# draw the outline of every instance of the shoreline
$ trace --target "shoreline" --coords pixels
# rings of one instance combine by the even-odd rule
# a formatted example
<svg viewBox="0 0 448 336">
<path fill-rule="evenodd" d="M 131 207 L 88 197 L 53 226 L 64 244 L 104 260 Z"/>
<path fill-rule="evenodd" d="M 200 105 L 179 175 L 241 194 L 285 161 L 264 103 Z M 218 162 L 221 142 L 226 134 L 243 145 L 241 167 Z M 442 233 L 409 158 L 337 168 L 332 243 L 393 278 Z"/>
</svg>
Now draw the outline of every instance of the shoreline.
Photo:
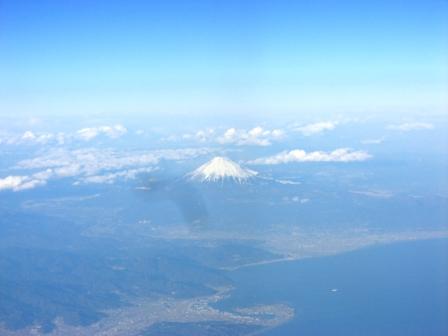
<svg viewBox="0 0 448 336">
<path fill-rule="evenodd" d="M 288 254 L 283 257 L 279 258 L 259 261 L 236 266 L 222 267 L 218 269 L 222 270 L 232 272 L 240 269 L 275 263 L 288 262 L 296 261 L 306 259 L 333 256 L 341 254 L 353 252 L 362 249 L 401 243 L 417 241 L 440 239 L 448 239 L 448 231 L 427 231 L 423 232 L 419 232 L 423 235 L 415 235 L 406 236 L 407 232 L 403 237 L 392 236 L 389 240 L 383 236 L 381 240 L 377 240 L 365 243 L 365 244 L 354 247 L 347 248 L 343 248 L 337 251 L 325 252 L 303 255 L 294 255 Z"/>
</svg>

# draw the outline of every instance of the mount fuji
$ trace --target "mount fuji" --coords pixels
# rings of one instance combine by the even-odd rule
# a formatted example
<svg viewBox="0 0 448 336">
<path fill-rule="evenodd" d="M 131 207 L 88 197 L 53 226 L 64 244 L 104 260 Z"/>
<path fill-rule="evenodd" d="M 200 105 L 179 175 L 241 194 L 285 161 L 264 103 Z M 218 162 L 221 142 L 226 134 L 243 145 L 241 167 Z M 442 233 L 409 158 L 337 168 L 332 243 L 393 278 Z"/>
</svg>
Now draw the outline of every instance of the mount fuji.
<svg viewBox="0 0 448 336">
<path fill-rule="evenodd" d="M 217 156 L 212 159 L 195 170 L 187 175 L 188 179 L 203 182 L 214 182 L 228 180 L 240 183 L 246 182 L 249 179 L 255 177 L 258 173 L 252 170 L 241 167 L 239 164 L 225 157 Z"/>
</svg>

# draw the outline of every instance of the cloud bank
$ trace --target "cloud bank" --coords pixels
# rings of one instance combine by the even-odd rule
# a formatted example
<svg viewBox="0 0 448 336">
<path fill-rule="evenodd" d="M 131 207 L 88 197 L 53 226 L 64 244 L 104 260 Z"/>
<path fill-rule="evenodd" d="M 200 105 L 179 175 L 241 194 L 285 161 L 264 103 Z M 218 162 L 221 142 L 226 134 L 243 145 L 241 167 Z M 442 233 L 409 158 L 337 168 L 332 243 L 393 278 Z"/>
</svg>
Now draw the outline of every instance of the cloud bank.
<svg viewBox="0 0 448 336">
<path fill-rule="evenodd" d="M 427 130 L 432 129 L 434 128 L 433 124 L 424 122 L 407 122 L 409 123 L 405 123 L 393 125 L 389 125 L 386 127 L 388 130 L 392 130 L 406 132 L 417 130 Z"/>
<path fill-rule="evenodd" d="M 217 141 L 221 144 L 234 144 L 240 146 L 244 145 L 267 146 L 271 145 L 273 140 L 281 139 L 284 135 L 284 131 L 280 129 L 268 130 L 258 126 L 249 130 L 232 128 L 227 129 L 222 136 L 218 137 Z"/>
<path fill-rule="evenodd" d="M 256 159 L 248 162 L 248 164 L 263 165 L 272 165 L 299 162 L 345 162 L 364 161 L 372 157 L 370 154 L 364 151 L 354 151 L 348 148 L 341 148 L 330 152 L 318 151 L 309 152 L 299 149 L 281 152 L 275 155 Z"/>
<path fill-rule="evenodd" d="M 118 124 L 113 126 L 105 126 L 85 128 L 78 130 L 76 133 L 79 138 L 86 141 L 89 141 L 101 135 L 104 135 L 108 137 L 113 139 L 118 138 L 127 133 L 127 129 L 122 125 Z"/>
<path fill-rule="evenodd" d="M 70 177 L 75 178 L 74 184 L 99 183 L 113 183 L 120 179 L 124 180 L 135 179 L 138 174 L 154 171 L 161 160 L 171 160 L 176 161 L 194 158 L 211 152 L 209 148 L 177 149 L 170 149 L 147 151 L 123 152 L 106 149 L 98 149 L 90 148 L 86 149 L 70 150 L 60 148 L 51 150 L 44 154 L 34 158 L 20 161 L 14 168 L 23 171 L 31 171 L 26 175 L 11 175 L 0 179 L 0 190 L 8 190 L 19 191 L 33 188 L 44 185 L 50 180 Z"/>
<path fill-rule="evenodd" d="M 332 130 L 337 126 L 338 122 L 330 121 L 326 121 L 328 122 L 322 122 L 314 123 L 295 128 L 295 130 L 305 136 L 310 136 L 315 135 L 321 133 L 325 131 Z"/>
<path fill-rule="evenodd" d="M 168 141 L 177 142 L 182 141 L 197 141 L 202 143 L 206 143 L 214 142 L 223 145 L 250 146 L 270 146 L 272 142 L 277 141 L 284 137 L 285 133 L 282 129 L 266 129 L 260 126 L 257 126 L 251 129 L 241 129 L 232 127 L 223 131 L 219 131 L 213 128 L 207 128 L 191 133 L 186 133 L 181 136 L 171 135 L 163 140 Z"/>
<path fill-rule="evenodd" d="M 63 133 L 65 132 L 36 132 L 28 130 L 21 134 L 0 133 L 0 144 L 11 145 L 39 145 L 56 144 L 61 145 L 76 141 L 80 141 L 87 142 L 93 140 L 98 137 L 103 136 L 112 139 L 116 139 L 126 134 L 128 131 L 123 125 L 119 124 L 111 126 L 104 126 L 83 128 L 73 132 Z"/>
</svg>

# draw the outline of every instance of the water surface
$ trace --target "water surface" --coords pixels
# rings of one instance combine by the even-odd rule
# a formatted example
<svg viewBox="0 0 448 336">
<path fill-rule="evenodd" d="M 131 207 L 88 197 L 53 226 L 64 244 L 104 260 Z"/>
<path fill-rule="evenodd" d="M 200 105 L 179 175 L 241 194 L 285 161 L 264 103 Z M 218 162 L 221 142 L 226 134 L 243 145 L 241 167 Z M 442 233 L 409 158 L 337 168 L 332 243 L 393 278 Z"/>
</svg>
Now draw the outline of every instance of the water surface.
<svg viewBox="0 0 448 336">
<path fill-rule="evenodd" d="M 226 308 L 256 304 L 282 302 L 293 306 L 296 311 L 295 319 L 282 326 L 265 332 L 265 336 L 312 335 L 385 335 L 404 336 L 421 335 L 448 336 L 448 239 L 433 240 L 412 242 L 369 248 L 341 255 L 303 260 L 262 265 L 238 270 L 230 274 L 237 288 L 231 297 L 219 305 Z"/>
</svg>

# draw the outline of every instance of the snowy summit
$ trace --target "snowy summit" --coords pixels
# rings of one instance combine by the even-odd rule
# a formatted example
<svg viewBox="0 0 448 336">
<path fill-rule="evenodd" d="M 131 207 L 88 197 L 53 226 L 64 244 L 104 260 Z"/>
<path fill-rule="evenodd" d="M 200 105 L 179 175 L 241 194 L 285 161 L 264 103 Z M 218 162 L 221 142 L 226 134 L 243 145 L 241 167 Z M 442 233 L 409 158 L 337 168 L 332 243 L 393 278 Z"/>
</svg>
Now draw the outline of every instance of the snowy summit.
<svg viewBox="0 0 448 336">
<path fill-rule="evenodd" d="M 189 178 L 193 180 L 197 180 L 203 182 L 211 182 L 229 179 L 235 181 L 239 183 L 243 182 L 248 179 L 257 175 L 255 171 L 243 168 L 235 162 L 227 158 L 218 156 L 214 158 L 206 163 L 202 165 L 194 171 L 188 174 Z"/>
</svg>

